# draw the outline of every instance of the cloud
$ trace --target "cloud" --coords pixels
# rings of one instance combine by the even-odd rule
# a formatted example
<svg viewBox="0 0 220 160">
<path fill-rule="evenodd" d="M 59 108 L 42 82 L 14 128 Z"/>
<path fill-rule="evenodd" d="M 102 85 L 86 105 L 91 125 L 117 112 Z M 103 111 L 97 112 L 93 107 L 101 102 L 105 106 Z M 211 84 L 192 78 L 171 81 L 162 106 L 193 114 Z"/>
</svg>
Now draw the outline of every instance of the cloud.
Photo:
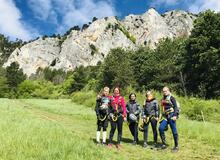
<svg viewBox="0 0 220 160">
<path fill-rule="evenodd" d="M 179 3 L 179 1 L 177 0 L 152 0 L 152 2 L 150 4 L 151 7 L 155 7 L 168 6 L 173 6 Z"/>
<path fill-rule="evenodd" d="M 17 38 L 24 40 L 29 40 L 33 38 L 34 36 L 38 35 L 38 33 L 28 25 L 21 21 L 21 17 L 22 17 L 21 13 L 17 7 L 16 7 L 14 2 L 12 1 L 14 0 L 0 0 L 0 33 L 2 33 L 10 37 L 10 39 L 14 40 Z"/>
<path fill-rule="evenodd" d="M 28 3 L 30 8 L 33 12 L 35 17 L 43 21 L 48 21 L 53 23 L 56 24 L 57 29 L 56 29 L 58 33 L 63 33 L 69 29 L 71 27 L 78 25 L 80 26 L 91 21 L 93 17 L 102 18 L 100 17 L 113 16 L 117 14 L 113 4 L 114 0 L 60 0 L 30 0 Z"/>
<path fill-rule="evenodd" d="M 209 9 L 219 12 L 220 10 L 220 1 L 218 0 L 151 0 L 150 6 L 158 8 L 167 8 L 171 7 L 180 8 L 187 10 L 193 13 L 198 13 L 206 10 Z"/>
<path fill-rule="evenodd" d="M 29 0 L 28 3 L 29 6 L 33 12 L 35 17 L 41 20 L 47 20 L 49 16 L 52 9 L 52 4 L 51 0 Z"/>
<path fill-rule="evenodd" d="M 220 1 L 218 0 L 195 0 L 196 1 L 189 6 L 189 11 L 194 13 L 198 13 L 204 11 L 208 9 L 215 10 L 213 11 L 219 12 L 220 10 Z"/>
</svg>

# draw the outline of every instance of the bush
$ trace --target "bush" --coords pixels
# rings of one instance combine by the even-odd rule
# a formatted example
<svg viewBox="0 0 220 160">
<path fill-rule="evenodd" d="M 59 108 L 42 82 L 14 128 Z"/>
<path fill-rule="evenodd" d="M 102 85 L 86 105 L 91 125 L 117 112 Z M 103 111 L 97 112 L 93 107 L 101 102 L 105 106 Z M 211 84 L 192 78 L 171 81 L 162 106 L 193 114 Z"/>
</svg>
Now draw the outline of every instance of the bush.
<svg viewBox="0 0 220 160">
<path fill-rule="evenodd" d="M 220 101 L 216 100 L 204 100 L 197 98 L 184 97 L 180 97 L 174 94 L 173 95 L 180 104 L 181 106 L 180 119 L 181 115 L 185 115 L 188 119 L 194 120 L 203 121 L 203 117 L 206 121 L 216 122 L 219 123 L 220 121 L 220 116 L 219 118 L 220 110 Z M 79 92 L 76 92 L 72 94 L 72 101 L 79 104 L 84 105 L 88 107 L 95 107 L 97 93 L 93 91 L 83 91 Z M 127 87 L 127 89 L 122 91 L 122 94 L 127 102 L 128 101 L 128 97 L 131 92 L 136 93 L 137 97 L 137 100 L 141 107 L 143 106 L 143 102 L 145 101 L 145 91 L 141 92 L 136 92 L 133 88 L 129 87 Z M 156 91 L 153 91 L 154 96 L 158 101 L 158 102 L 160 106 L 160 101 L 162 98 L 162 94 Z M 203 111 L 203 115 L 202 117 L 202 113 Z"/>
<path fill-rule="evenodd" d="M 94 108 L 96 104 L 96 100 L 97 94 L 93 91 L 84 92 L 82 91 L 80 92 L 74 92 L 72 95 L 72 101 L 78 104 L 80 104 L 84 105 L 88 107 Z"/>
</svg>

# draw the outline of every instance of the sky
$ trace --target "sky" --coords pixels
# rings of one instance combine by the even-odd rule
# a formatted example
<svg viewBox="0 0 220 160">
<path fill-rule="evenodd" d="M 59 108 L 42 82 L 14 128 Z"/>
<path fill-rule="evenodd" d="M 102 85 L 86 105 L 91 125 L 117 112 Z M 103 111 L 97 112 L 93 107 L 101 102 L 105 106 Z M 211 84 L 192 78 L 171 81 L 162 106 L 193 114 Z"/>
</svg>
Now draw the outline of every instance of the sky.
<svg viewBox="0 0 220 160">
<path fill-rule="evenodd" d="M 220 0 L 0 0 L 0 34 L 4 34 L 6 36 L 11 40 L 20 39 L 27 41 L 43 35 L 63 34 L 72 27 L 77 25 L 81 26 L 86 23 L 91 22 L 93 17 L 100 18 L 110 16 L 116 16 L 122 19 L 126 16 L 130 14 L 141 14 L 145 13 L 148 9 L 153 7 L 161 14 L 167 11 L 173 10 L 175 9 L 188 11 L 193 13 L 197 13 L 202 12 L 209 9 L 219 12 L 220 10 Z"/>
</svg>

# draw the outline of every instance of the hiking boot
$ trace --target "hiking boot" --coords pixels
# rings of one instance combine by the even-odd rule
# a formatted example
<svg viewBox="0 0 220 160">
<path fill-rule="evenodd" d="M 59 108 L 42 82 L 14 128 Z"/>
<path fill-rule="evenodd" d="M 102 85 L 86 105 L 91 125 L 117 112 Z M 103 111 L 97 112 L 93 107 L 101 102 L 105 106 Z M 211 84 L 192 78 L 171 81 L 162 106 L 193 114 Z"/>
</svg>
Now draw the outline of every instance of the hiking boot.
<svg viewBox="0 0 220 160">
<path fill-rule="evenodd" d="M 144 141 L 143 148 L 147 148 L 147 143 L 145 142 Z"/>
<path fill-rule="evenodd" d="M 158 144 L 156 143 L 154 143 L 153 147 L 156 148 L 158 147 Z"/>
<path fill-rule="evenodd" d="M 113 145 L 111 144 L 113 143 L 109 143 L 108 146 L 108 148 L 112 148 Z"/>
<path fill-rule="evenodd" d="M 101 143 L 103 144 L 101 145 L 106 146 L 106 143 L 104 142 Z"/>
<path fill-rule="evenodd" d="M 121 144 L 117 144 L 116 147 L 117 149 L 121 149 L 122 148 Z"/>
<path fill-rule="evenodd" d="M 173 147 L 171 151 L 174 152 L 178 152 L 179 148 L 180 147 L 174 146 L 176 147 Z"/>
<path fill-rule="evenodd" d="M 97 146 L 101 145 L 101 143 L 97 141 L 96 144 Z"/>
<path fill-rule="evenodd" d="M 135 141 L 133 141 L 132 145 L 137 145 L 137 142 Z"/>
<path fill-rule="evenodd" d="M 161 149 L 166 149 L 168 147 L 164 144 L 162 144 Z"/>
</svg>

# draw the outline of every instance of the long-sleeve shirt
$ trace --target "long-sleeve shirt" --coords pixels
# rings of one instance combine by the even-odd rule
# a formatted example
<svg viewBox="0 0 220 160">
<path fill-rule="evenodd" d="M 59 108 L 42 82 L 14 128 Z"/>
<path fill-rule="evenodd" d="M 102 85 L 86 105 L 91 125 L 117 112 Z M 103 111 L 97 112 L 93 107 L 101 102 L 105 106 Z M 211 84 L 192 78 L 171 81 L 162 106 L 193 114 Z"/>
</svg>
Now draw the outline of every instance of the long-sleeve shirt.
<svg viewBox="0 0 220 160">
<path fill-rule="evenodd" d="M 114 113 L 115 111 L 123 115 L 123 117 L 126 117 L 126 106 L 125 101 L 123 97 L 119 95 L 117 96 L 113 95 L 115 96 L 111 96 L 111 106 L 110 113 Z"/>
</svg>

